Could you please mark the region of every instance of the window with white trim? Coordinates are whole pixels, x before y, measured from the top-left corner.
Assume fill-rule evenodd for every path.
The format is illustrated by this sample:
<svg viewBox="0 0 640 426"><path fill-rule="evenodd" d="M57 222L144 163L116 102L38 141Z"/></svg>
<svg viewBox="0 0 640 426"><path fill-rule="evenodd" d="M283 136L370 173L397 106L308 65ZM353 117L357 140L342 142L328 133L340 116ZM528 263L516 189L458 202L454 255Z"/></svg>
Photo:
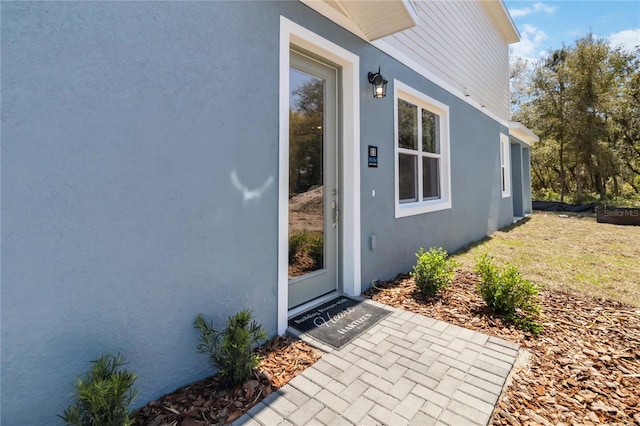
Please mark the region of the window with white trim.
<svg viewBox="0 0 640 426"><path fill-rule="evenodd" d="M449 137L449 107L400 82L394 81L395 108L396 198L396 217L401 217L451 208L450 185Z"/></svg>
<svg viewBox="0 0 640 426"><path fill-rule="evenodd" d="M511 179L510 174L510 146L509 137L504 134L500 134L500 160L501 168L500 166L501 189L503 198L510 196L510 183Z"/></svg>

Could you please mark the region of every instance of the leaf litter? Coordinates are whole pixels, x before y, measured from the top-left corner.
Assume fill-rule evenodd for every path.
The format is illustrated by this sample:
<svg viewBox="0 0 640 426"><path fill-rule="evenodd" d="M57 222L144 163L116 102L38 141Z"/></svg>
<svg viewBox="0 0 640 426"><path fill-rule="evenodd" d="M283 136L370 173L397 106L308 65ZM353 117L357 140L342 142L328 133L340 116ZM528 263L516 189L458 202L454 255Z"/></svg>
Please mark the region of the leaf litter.
<svg viewBox="0 0 640 426"><path fill-rule="evenodd" d="M640 309L619 302L593 298L578 293L546 288L540 292L541 316L537 319L545 325L545 331L537 337L516 328L514 324L491 312L476 291L478 280L476 274L459 269L451 285L435 297L426 297L421 294L408 274L401 274L366 291L363 295L379 302L518 343L528 353L527 362L517 368L496 406L491 421L491 425L591 425L600 424L617 425L640 424ZM221 388L217 375L183 387L150 403L135 412L135 425L160 426L175 426L222 425L231 423L268 395L280 388L319 359L322 353L301 341L288 337L276 337L257 349L261 359L259 368L253 377L242 385L231 388Z"/></svg>
<svg viewBox="0 0 640 426"><path fill-rule="evenodd" d="M319 359L322 353L301 341L289 337L276 336L257 349L257 353L260 357L260 364L253 377L241 385L232 388L221 386L220 376L216 375L180 388L173 392L153 401L136 411L134 417L134 425L157 426L196 426L229 424L241 416L253 406L270 394L276 391Z"/></svg>

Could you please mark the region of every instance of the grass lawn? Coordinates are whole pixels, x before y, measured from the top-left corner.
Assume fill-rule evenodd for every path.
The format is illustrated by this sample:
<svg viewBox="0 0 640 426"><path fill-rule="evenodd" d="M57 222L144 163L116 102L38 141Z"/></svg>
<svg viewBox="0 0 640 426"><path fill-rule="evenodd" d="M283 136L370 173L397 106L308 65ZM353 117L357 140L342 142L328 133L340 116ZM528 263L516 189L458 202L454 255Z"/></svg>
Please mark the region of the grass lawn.
<svg viewBox="0 0 640 426"><path fill-rule="evenodd" d="M512 227L498 231L485 239L451 256L469 270L473 270L478 258L485 253L492 257L499 264L511 263L516 266L525 277L543 286L559 289L578 291L593 296L617 300L640 308L640 226L625 226L597 223L594 215L582 215L548 212L537 212Z"/></svg>

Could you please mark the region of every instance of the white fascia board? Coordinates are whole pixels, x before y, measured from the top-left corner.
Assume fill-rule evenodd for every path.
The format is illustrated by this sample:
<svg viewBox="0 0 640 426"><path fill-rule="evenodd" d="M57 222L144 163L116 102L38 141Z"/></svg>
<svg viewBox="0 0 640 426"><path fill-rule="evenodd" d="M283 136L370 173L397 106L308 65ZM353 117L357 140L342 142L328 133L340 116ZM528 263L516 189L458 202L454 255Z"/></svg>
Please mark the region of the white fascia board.
<svg viewBox="0 0 640 426"><path fill-rule="evenodd" d="M502 0L484 0L480 2L485 8L489 14L493 19L496 26L504 36L508 44L516 43L520 41L520 34L511 16L505 6Z"/></svg>
<svg viewBox="0 0 640 426"><path fill-rule="evenodd" d="M539 137L529 129L520 122L509 122L509 135L510 135L527 144L530 145L534 143L539 142Z"/></svg>
<svg viewBox="0 0 640 426"><path fill-rule="evenodd" d="M418 14L413 4L410 0L402 0L408 13L410 14L412 21L413 19L414 26L419 24L418 23Z"/></svg>

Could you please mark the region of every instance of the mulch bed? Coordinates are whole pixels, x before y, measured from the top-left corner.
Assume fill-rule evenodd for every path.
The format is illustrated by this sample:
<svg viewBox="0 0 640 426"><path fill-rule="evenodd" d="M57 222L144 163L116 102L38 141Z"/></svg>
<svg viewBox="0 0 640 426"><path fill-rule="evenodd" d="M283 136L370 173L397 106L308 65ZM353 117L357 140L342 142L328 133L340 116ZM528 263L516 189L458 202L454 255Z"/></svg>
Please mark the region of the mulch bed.
<svg viewBox="0 0 640 426"><path fill-rule="evenodd" d="M541 291L540 300L543 312L539 320L545 325L545 331L537 337L518 329L511 323L490 312L476 290L478 280L475 274L458 269L452 284L436 297L425 297L417 289L410 276L402 274L390 281L377 284L363 295L382 303L455 324L518 343L528 353L527 362L518 368L500 399L490 423L496 425L547 425L640 424L640 309L612 301L591 299L582 295L547 289ZM181 388L150 403L135 412L135 424L154 426L166 425L179 426L229 424L266 396L283 386L320 358L321 353L301 342L287 337L276 337L258 349L262 359L256 376L241 386L229 389L219 386L219 377L214 376Z"/></svg>
<svg viewBox="0 0 640 426"><path fill-rule="evenodd" d="M548 289L541 291L540 300L543 312L539 319L544 325L545 331L537 337L517 329L514 325L491 313L476 291L478 280L475 274L458 269L453 283L438 296L431 298L424 297L408 275L400 275L367 291L365 295L379 302L459 325L520 344L529 354L528 363L520 368L501 397L491 421L494 425L605 424L640 424L640 310L614 301L590 299L581 295Z"/></svg>
<svg viewBox="0 0 640 426"><path fill-rule="evenodd" d="M319 359L322 353L312 348L301 341L279 336L270 340L258 349L258 354L261 358L260 365L253 377L242 385L231 388L220 386L220 377L216 375L183 387L150 403L136 411L134 415L134 425L157 426L197 426L227 424L238 418L261 400L287 383Z"/></svg>

